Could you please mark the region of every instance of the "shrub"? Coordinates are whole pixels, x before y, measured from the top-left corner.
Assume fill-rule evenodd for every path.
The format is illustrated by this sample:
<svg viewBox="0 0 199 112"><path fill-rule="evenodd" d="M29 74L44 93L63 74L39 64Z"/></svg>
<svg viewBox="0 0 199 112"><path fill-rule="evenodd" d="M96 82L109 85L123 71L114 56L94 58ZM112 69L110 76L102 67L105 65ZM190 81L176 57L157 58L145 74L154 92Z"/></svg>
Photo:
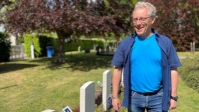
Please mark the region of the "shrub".
<svg viewBox="0 0 199 112"><path fill-rule="evenodd" d="M51 36L43 35L38 35L39 43L41 50L41 55L39 56L47 56L47 48L45 47L50 46L54 46L52 41L52 37Z"/></svg>
<svg viewBox="0 0 199 112"><path fill-rule="evenodd" d="M31 44L35 45L34 46L34 53L35 57L40 57L45 56L47 55L47 51L46 48L49 44L53 44L52 39L52 37L50 36L43 35L29 34L25 34L24 36L23 34L24 41L24 45L26 54L29 58L31 55L31 49L30 51L31 47Z"/></svg>
<svg viewBox="0 0 199 112"><path fill-rule="evenodd" d="M92 49L94 44L99 46L103 46L104 45L103 41L99 40L94 40L96 41L90 40L80 40L82 39L78 40L77 42L73 41L70 42L65 44L65 49L66 53L68 51L77 51L79 46L81 46L81 49L84 50L88 48L88 49Z"/></svg>
<svg viewBox="0 0 199 112"><path fill-rule="evenodd" d="M0 62L5 62L9 61L11 48L11 43L8 38L8 34L0 32Z"/></svg>
<svg viewBox="0 0 199 112"><path fill-rule="evenodd" d="M179 73L181 77L184 81L189 87L195 89L198 93L199 91L199 74L198 76L199 72L199 58L197 55L195 58L191 58L183 60L182 62L183 66L179 68Z"/></svg>

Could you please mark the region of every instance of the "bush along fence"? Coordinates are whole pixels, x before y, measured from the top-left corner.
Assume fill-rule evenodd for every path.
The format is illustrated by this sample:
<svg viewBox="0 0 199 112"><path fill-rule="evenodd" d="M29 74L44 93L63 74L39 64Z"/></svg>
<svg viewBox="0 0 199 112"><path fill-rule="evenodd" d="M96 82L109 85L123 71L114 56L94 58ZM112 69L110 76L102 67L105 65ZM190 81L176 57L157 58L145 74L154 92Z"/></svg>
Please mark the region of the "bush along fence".
<svg viewBox="0 0 199 112"><path fill-rule="evenodd" d="M96 93L95 82L93 81L89 81L83 84L80 88L80 104L74 109L69 109L71 108L67 106L61 110L63 111L61 112L94 112L95 110L96 104L99 105L97 100L100 100L100 104L103 108L102 112L103 111L106 111L110 109L111 107L111 71L109 70L105 70L103 74L103 79L102 83L99 81L97 82L99 86L102 89L99 89L100 94ZM55 110L48 109L41 112L55 112ZM102 95L102 97L99 96Z"/></svg>

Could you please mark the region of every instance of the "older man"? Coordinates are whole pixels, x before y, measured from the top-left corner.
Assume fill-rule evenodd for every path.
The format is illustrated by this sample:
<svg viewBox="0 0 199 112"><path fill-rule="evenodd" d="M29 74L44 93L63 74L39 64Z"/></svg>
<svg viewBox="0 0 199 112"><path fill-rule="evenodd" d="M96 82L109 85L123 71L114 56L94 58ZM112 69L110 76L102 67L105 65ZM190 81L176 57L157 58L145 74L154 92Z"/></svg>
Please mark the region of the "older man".
<svg viewBox="0 0 199 112"><path fill-rule="evenodd" d="M181 64L178 57L175 49L172 43L169 38L165 36L160 34L152 28L152 26L156 19L156 8L151 4L147 2L138 2L135 6L132 15L132 21L135 32L130 36L122 41L119 46L113 58L112 63L114 67L112 79L112 84L113 88L112 95L112 105L115 110L119 111L120 105L120 101L118 97L118 91L120 83L121 78L122 68L124 68L123 74L124 88L124 97L122 105L127 108L129 112L162 112L166 112L170 109L176 108L177 104L177 98L178 74L177 69Z"/></svg>

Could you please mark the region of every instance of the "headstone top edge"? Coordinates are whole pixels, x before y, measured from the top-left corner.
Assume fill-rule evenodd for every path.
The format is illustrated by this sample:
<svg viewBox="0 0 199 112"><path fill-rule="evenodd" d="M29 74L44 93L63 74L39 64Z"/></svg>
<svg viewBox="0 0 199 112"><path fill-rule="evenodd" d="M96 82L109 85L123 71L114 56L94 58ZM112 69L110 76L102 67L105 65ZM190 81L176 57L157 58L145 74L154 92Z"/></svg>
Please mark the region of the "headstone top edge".
<svg viewBox="0 0 199 112"><path fill-rule="evenodd" d="M93 81L89 81L87 82L83 85L82 85L80 89L84 89L88 87L88 85L93 84L91 83L96 83Z"/></svg>

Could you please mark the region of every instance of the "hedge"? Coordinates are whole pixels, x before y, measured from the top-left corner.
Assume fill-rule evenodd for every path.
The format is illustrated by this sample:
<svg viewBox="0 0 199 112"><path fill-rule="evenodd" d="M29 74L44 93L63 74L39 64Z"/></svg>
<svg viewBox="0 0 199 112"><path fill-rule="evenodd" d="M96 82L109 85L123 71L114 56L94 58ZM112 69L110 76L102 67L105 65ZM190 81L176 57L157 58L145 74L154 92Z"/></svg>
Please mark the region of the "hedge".
<svg viewBox="0 0 199 112"><path fill-rule="evenodd" d="M189 87L194 89L195 90L199 93L199 82L198 84L199 80L199 57L197 56L193 58L189 58L182 61L182 64L183 66L179 68L179 73L182 79Z"/></svg>
<svg viewBox="0 0 199 112"><path fill-rule="evenodd" d="M31 34L26 34L21 38L23 38L26 55L29 57L31 56L31 52L30 48L32 41L34 45L34 47L35 57L39 57L46 56L46 47L49 46L49 45L54 47L54 53L56 53L58 52L59 42L58 44L58 39L51 35L47 35L41 34L43 35ZM69 42L65 43L65 52L72 51L77 51L79 46L81 46L81 50L89 49L93 49L94 44L95 45L102 46L100 47L105 46L111 44L111 43L103 41L104 40L93 40L85 38L85 39L70 40Z"/></svg>
<svg viewBox="0 0 199 112"><path fill-rule="evenodd" d="M35 57L38 57L47 56L47 52L46 47L50 44L54 45L53 44L53 40L52 42L53 38L52 40L53 37L44 35L28 34L24 34L22 38L24 38L24 44L25 50L27 57L30 57L31 55L31 44L35 45L34 46L34 53Z"/></svg>
<svg viewBox="0 0 199 112"><path fill-rule="evenodd" d="M7 38L9 37L7 33L0 32L0 62L8 62L10 58L11 44L10 40Z"/></svg>
<svg viewBox="0 0 199 112"><path fill-rule="evenodd" d="M84 50L88 48L89 49L93 49L94 44L100 46L104 46L104 42L100 40L81 40L81 39L77 41L73 41L73 40L70 42L65 44L65 49L66 53L68 51L77 51L79 46L81 46L81 49Z"/></svg>

